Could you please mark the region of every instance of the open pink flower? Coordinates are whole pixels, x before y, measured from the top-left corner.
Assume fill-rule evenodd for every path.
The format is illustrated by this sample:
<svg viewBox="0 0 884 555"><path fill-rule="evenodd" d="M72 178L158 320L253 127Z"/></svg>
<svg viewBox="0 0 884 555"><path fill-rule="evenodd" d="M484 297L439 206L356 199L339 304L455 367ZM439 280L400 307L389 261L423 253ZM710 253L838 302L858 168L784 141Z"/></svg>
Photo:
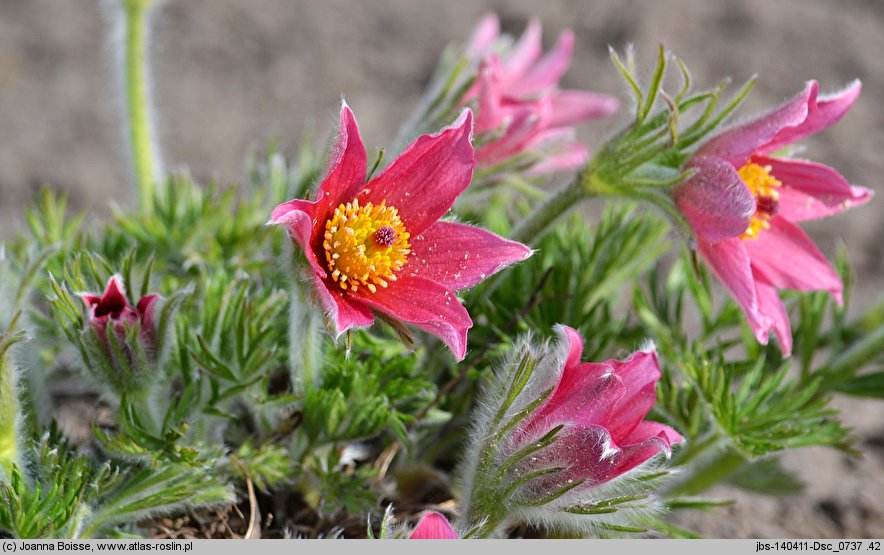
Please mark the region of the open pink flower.
<svg viewBox="0 0 884 555"><path fill-rule="evenodd" d="M408 539L459 539L459 537L449 523L445 516L437 512L430 511L424 514Z"/></svg>
<svg viewBox="0 0 884 555"><path fill-rule="evenodd" d="M587 91L559 89L559 81L567 70L573 53L574 35L570 30L563 32L552 50L543 56L539 21L532 20L517 43L502 57L492 50L499 37L499 22L495 14L486 15L476 28L467 49L468 55L481 59L479 75L475 84L464 97L463 102L478 102L476 132L493 137L476 152L478 164L484 166L496 165L522 153L531 153L540 159L529 169L533 174L576 169L587 160L588 148L575 138L573 125L609 115L617 109L618 101L612 97Z"/></svg>
<svg viewBox="0 0 884 555"><path fill-rule="evenodd" d="M669 455L672 445L682 441L682 436L669 426L644 419L656 401L656 384L661 375L656 355L653 350L636 352L624 361L610 360L599 363L581 363L583 343L578 331L561 325L557 330L564 355L553 381L551 395L520 426L518 444L534 442L556 426L563 425L555 442L526 463L524 472L543 467L564 467L563 471L538 480L534 488L543 491L569 483L582 483L578 490L598 486L631 470L659 453Z"/></svg>
<svg viewBox="0 0 884 555"><path fill-rule="evenodd" d="M131 305L125 294L122 279L115 275L110 278L102 295L79 294L87 308L88 314L87 324L95 331L103 349L107 356L115 358L115 351L108 343L107 331L112 329L120 343L125 346L126 331L127 327L131 329L138 327L139 331L138 336L146 353L150 356L156 355L156 332L154 324L154 309L159 296L155 294L146 295L139 300L135 306Z"/></svg>
<svg viewBox="0 0 884 555"><path fill-rule="evenodd" d="M327 173L314 201L295 199L275 207L270 222L286 226L293 240L305 251L318 300L339 334L350 328L371 325L375 310L440 337L460 361L465 356L467 331L473 322L452 291L472 286L509 264L523 260L531 254L529 247L503 239L482 229L458 223L438 221L470 183L475 162L471 143L472 113L466 109L457 121L437 134L420 136L379 175L366 183L366 154L352 110L343 104L339 134Z"/></svg>
<svg viewBox="0 0 884 555"><path fill-rule="evenodd" d="M695 232L699 252L742 308L759 342L767 343L770 330L776 334L782 353L791 354L792 340L788 314L776 290L785 288L803 291L826 290L841 303L842 280L810 239L795 223L830 216L868 201L873 194L869 189L852 185L834 169L815 162L777 157L777 151L833 124L846 114L860 93L861 85L857 80L844 90L831 96L819 97L817 81L809 81L802 92L790 101L752 121L724 132L711 140L698 150L686 166L697 170L693 176L674 190L675 201Z"/></svg>

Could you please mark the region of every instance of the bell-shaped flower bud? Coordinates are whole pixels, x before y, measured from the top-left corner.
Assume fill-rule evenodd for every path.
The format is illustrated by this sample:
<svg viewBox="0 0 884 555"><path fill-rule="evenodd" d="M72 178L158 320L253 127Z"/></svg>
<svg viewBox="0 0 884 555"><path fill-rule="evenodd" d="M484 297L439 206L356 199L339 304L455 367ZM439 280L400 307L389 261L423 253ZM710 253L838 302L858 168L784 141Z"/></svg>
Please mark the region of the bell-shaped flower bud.
<svg viewBox="0 0 884 555"><path fill-rule="evenodd" d="M101 295L85 293L79 295L85 306L86 312L83 329L75 340L79 348L87 371L99 381L110 386L116 395L138 393L158 374L157 367L163 358L166 330L171 329L171 321L176 303L169 303L153 293L144 296L133 306L126 295L122 279L115 275L108 282L104 291Z"/></svg>

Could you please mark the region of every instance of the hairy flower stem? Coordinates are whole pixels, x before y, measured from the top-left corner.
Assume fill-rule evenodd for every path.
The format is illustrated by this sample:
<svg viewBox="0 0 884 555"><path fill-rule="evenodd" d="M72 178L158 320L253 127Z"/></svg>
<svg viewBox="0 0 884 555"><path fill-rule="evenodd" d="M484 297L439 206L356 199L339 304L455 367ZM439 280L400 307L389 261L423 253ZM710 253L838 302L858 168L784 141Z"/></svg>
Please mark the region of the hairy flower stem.
<svg viewBox="0 0 884 555"><path fill-rule="evenodd" d="M295 393L302 394L309 389L315 388L321 381L321 335L323 327L320 313L311 306L309 296L308 285L298 280L293 280L289 326L290 360L291 381Z"/></svg>
<svg viewBox="0 0 884 555"><path fill-rule="evenodd" d="M9 476L12 471L13 464L20 465L20 437L21 411L17 383L12 361L7 356L8 352L12 345L24 339L23 333L15 331L15 325L20 315L19 311L13 318L8 332L0 335L0 481Z"/></svg>
<svg viewBox="0 0 884 555"><path fill-rule="evenodd" d="M119 0L123 3L125 31L123 62L126 104L126 115L128 120L131 155L141 210L145 212L151 211L156 184L155 177L155 154L151 134L149 90L146 61L148 10L153 0Z"/></svg>
<svg viewBox="0 0 884 555"><path fill-rule="evenodd" d="M476 469L476 479L473 485L473 490L470 494L470 499L464 519L467 524L466 528L476 530L474 537L479 538L486 538L493 534L495 530L501 523L501 517L499 513L503 507L505 500L499 497L503 487L500 474L495 470L493 461L494 445L497 434L490 434L483 443L481 450L482 454Z"/></svg>
<svg viewBox="0 0 884 555"><path fill-rule="evenodd" d="M582 200L591 196L583 186L583 179L579 174L575 179L556 193L549 197L529 215L526 219L522 221L510 235L509 239L527 244L536 244L551 225L556 220Z"/></svg>

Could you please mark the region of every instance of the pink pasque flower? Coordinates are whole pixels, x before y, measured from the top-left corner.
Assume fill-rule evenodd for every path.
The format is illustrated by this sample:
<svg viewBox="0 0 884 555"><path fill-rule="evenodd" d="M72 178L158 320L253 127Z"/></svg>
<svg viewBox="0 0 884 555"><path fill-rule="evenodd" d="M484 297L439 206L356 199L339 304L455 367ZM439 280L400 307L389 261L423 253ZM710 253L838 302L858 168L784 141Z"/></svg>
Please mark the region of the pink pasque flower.
<svg viewBox="0 0 884 555"><path fill-rule="evenodd" d="M562 33L552 50L543 56L540 23L532 19L518 42L502 56L492 50L500 37L498 18L490 13L478 25L467 48L468 56L482 59L476 84L466 93L463 103L477 102L476 132L491 137L476 153L477 163L481 166L495 165L523 153L533 153L538 159L528 172L533 174L573 170L585 163L588 157L588 147L575 139L574 125L609 115L617 110L617 98L587 91L559 89L559 82L570 64L574 45L574 34L569 30Z"/></svg>
<svg viewBox="0 0 884 555"><path fill-rule="evenodd" d="M654 504L646 500L648 483L639 479L660 469L652 460L661 454L670 457L672 445L684 440L672 427L644 419L656 402L656 385L662 374L653 348L637 352L624 361L613 360L597 363L582 363L583 340L575 329L560 325L554 328L560 340L555 344L534 344L522 338L513 350L512 358L487 386L474 415L475 424L461 469L463 527L476 530L479 537L493 535L515 521L556 527L562 530L587 531L597 524L624 524ZM606 501L611 511L581 512Z"/></svg>
<svg viewBox="0 0 884 555"><path fill-rule="evenodd" d="M352 112L346 104L342 106L339 134L327 173L313 201L295 199L274 208L270 223L283 225L307 256L318 302L328 313L338 335L353 327L372 325L375 310L440 337L460 361L465 356L467 331L473 322L453 292L474 285L507 265L527 258L532 253L528 247L502 238L487 231L459 223L439 221L471 181L475 161L471 143L472 113L466 109L455 123L436 134L419 136L379 175L366 182L367 155Z"/></svg>
<svg viewBox="0 0 884 555"><path fill-rule="evenodd" d="M106 355L112 359L116 358L115 349L112 349L108 341L107 332L112 329L121 345L125 345L127 327L133 329L137 326L139 330L138 337L146 354L150 356L156 356L156 332L154 322L154 309L159 296L155 294L150 294L143 297L133 307L125 295L122 279L115 275L110 278L102 295L86 294L79 295L87 307L88 315L87 323L95 332Z"/></svg>
<svg viewBox="0 0 884 555"><path fill-rule="evenodd" d="M811 240L795 223L830 216L868 201L873 194L869 189L852 185L833 168L811 161L778 157L777 151L833 124L846 114L860 93L861 85L858 80L839 93L819 98L817 81L809 81L802 92L790 101L752 121L724 132L703 145L686 165L697 172L674 190L675 201L696 234L697 248L714 273L742 307L758 340L766 345L771 329L776 334L782 353L791 354L792 338L787 311L777 292L778 288L804 291L827 290L841 304L842 283L839 276Z"/></svg>
<svg viewBox="0 0 884 555"><path fill-rule="evenodd" d="M655 350L638 351L624 361L610 360L601 363L581 362L583 343L578 331L566 326L557 326L563 352L555 374L548 377L544 388L552 385L552 393L519 427L519 445L536 441L556 426L563 425L552 445L536 454L536 459L528 461L525 469L563 466L565 471L538 480L534 487L542 491L568 483L582 482L576 492L603 484L633 469L659 453L670 455L672 445L683 440L682 436L669 426L644 419L656 401L656 384L661 375Z"/></svg>
<svg viewBox="0 0 884 555"><path fill-rule="evenodd" d="M430 511L424 514L408 539L459 539L459 537L449 523L445 516L437 512Z"/></svg>

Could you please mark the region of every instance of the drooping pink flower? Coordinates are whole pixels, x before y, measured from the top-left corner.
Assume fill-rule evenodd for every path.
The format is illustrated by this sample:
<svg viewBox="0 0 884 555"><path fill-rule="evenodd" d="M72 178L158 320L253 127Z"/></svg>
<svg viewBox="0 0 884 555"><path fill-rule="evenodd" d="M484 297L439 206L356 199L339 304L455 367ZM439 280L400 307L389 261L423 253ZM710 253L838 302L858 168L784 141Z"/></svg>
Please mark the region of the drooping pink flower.
<svg viewBox="0 0 884 555"><path fill-rule="evenodd" d="M159 296L155 294L150 294L143 297L133 307L125 294L122 279L115 275L110 278L102 295L86 294L79 294L86 306L88 317L87 323L95 332L105 353L112 359L116 357L116 350L111 347L107 336L108 330L113 330L119 343L125 347L127 328L132 329L138 328L138 338L145 353L149 356L156 355L156 331L154 323L154 309Z"/></svg>
<svg viewBox="0 0 884 555"><path fill-rule="evenodd" d="M801 93L788 102L750 122L723 132L702 146L686 165L697 172L674 190L675 201L696 234L697 248L714 273L741 306L758 340L766 344L772 329L785 356L791 353L792 339L788 315L777 289L792 289L801 291L826 290L841 303L842 280L812 241L795 223L830 216L868 201L873 191L851 184L833 168L814 162L776 156L778 151L833 124L846 114L860 93L861 83L856 81L839 93L824 97L818 96L818 82L810 81Z"/></svg>
<svg viewBox="0 0 884 555"><path fill-rule="evenodd" d="M476 227L439 220L471 182L475 161L471 143L472 113L466 109L457 121L437 134L420 136L377 176L366 182L367 157L352 110L343 104L339 134L327 173L313 201L295 199L275 207L270 223L284 225L295 243L304 251L310 266L309 276L315 286L315 294L339 335L350 328L368 326L374 321L373 309L440 337L460 361L465 356L467 331L473 322L453 292L476 284L505 266L529 257L531 249Z"/></svg>
<svg viewBox="0 0 884 555"><path fill-rule="evenodd" d="M445 516L437 512L429 511L424 514L408 539L460 539L448 521Z"/></svg>
<svg viewBox="0 0 884 555"><path fill-rule="evenodd" d="M598 486L631 470L659 453L669 455L672 445L682 441L682 436L669 426L644 419L656 401L656 384L661 375L654 350L638 351L624 361L610 360L599 363L581 362L583 343L578 331L561 325L557 330L564 355L555 375L547 377L547 385L552 385L552 394L519 427L518 445L535 441L556 426L563 425L553 444L535 455L535 459L525 463L525 469L561 466L566 470L539 480L534 487L542 491L569 483L583 482L579 489Z"/></svg>
<svg viewBox="0 0 884 555"><path fill-rule="evenodd" d="M502 56L493 50L499 38L499 21L495 15L489 14L479 23L467 48L468 55L481 60L477 81L464 97L463 102L474 102L477 106L476 133L487 138L476 154L479 166L490 166L504 162L520 154L531 154L536 160L528 172L535 174L576 169L588 159L588 148L576 139L573 125L609 115L617 109L618 101L613 97L587 91L559 89L559 82L570 65L574 44L574 34L569 30L562 33L553 49L544 55L542 51L540 22L532 20L517 43Z"/></svg>

